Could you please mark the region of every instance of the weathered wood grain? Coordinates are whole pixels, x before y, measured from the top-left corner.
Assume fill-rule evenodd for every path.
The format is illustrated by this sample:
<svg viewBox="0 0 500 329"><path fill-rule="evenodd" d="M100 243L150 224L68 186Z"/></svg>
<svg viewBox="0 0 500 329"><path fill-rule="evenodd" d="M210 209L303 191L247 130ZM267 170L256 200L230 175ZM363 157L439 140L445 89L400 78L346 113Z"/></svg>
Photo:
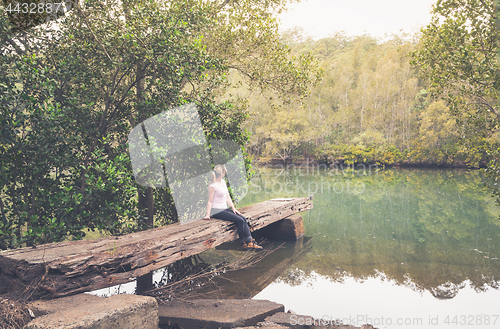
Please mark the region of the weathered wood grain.
<svg viewBox="0 0 500 329"><path fill-rule="evenodd" d="M221 244L237 239L235 224L212 218L211 220L198 220L183 224L175 224L122 236L90 240L70 241L0 252L0 293L14 293L20 289L30 290L34 298L54 298L98 289L129 282L140 276L184 258L197 254ZM312 202L307 198L294 198L290 199L275 199L239 209L248 220L249 225L256 230L289 216L312 208Z"/></svg>

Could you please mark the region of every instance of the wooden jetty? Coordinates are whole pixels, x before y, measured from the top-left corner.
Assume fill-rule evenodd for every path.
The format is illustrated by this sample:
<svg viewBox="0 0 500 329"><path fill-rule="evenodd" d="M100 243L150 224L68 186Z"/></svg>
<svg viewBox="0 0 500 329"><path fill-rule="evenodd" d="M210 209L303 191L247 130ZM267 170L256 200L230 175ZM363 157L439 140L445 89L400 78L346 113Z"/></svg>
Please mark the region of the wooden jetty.
<svg viewBox="0 0 500 329"><path fill-rule="evenodd" d="M126 235L92 240L69 241L0 252L0 294L27 291L35 298L55 298L99 289L129 282L138 277L182 259L200 253L223 243L237 239L236 226L232 223L215 219L194 221L184 224L179 223ZM252 229L257 230L292 215L312 208L311 198L290 198L288 199L275 199L239 209L247 219Z"/></svg>

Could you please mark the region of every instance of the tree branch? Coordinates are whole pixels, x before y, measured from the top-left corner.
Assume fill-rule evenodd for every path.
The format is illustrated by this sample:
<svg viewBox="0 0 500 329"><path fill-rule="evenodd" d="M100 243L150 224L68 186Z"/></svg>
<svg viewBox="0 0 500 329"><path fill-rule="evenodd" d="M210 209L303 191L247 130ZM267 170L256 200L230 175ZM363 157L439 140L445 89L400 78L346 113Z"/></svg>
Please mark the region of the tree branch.
<svg viewBox="0 0 500 329"><path fill-rule="evenodd" d="M85 21L87 27L88 27L95 39L99 44L102 48L109 59L111 62L112 60L110 56L103 45L102 44L98 39L94 33L86 17L81 10L79 5L76 6L80 14L81 14Z"/></svg>

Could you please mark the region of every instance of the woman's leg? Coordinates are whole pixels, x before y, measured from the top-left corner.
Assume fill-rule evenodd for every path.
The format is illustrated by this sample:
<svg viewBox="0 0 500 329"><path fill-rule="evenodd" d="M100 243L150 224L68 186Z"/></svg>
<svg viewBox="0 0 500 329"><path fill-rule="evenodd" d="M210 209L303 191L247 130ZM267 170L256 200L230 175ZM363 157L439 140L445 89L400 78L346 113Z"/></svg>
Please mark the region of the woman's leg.
<svg viewBox="0 0 500 329"><path fill-rule="evenodd" d="M240 243L251 242L252 240L251 234L245 217L234 213L231 209L226 209L216 213L212 215L212 217L223 220L228 221L234 222L237 227L237 231L240 239Z"/></svg>
<svg viewBox="0 0 500 329"><path fill-rule="evenodd" d="M230 210L229 210L231 213L241 218L244 223L243 227L243 231L244 235L246 238L244 242L251 242L253 239L251 235L250 227L249 226L246 218L242 215L235 214Z"/></svg>

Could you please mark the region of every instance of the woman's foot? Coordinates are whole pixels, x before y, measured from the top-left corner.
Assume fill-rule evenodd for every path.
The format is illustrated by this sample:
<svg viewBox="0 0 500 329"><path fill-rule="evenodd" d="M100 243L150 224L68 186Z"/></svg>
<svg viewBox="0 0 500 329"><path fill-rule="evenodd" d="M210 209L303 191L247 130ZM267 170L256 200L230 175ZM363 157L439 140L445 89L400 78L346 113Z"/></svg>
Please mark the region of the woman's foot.
<svg viewBox="0 0 500 329"><path fill-rule="evenodd" d="M244 250L244 251L252 249L253 250L261 250L264 248L260 246L255 242L255 240L254 238L251 242L247 242L242 244L242 250Z"/></svg>

